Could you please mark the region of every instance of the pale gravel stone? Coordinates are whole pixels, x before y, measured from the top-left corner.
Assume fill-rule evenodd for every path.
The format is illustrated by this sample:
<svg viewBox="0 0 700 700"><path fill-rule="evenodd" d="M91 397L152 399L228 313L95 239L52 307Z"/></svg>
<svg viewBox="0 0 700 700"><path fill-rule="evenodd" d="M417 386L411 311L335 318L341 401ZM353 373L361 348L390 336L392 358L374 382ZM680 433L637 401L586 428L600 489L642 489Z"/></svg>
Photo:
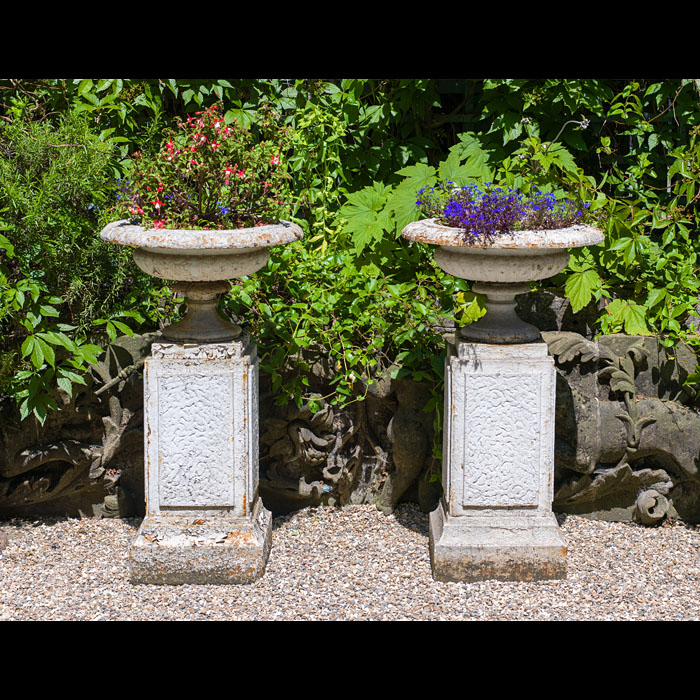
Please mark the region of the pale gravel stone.
<svg viewBox="0 0 700 700"><path fill-rule="evenodd" d="M428 550L428 517L412 504L403 504L388 518L369 505L334 508L308 508L274 520L270 556L264 577L253 584L220 586L208 585L157 586L128 583L128 552L141 520L56 519L0 521L0 530L8 536L8 546L0 552L0 620L554 620L700 620L700 529L674 521L650 529L634 524L596 521L574 516L560 517L562 533L568 546L568 576L564 580L523 583L488 581L473 583L442 583L432 580Z"/></svg>

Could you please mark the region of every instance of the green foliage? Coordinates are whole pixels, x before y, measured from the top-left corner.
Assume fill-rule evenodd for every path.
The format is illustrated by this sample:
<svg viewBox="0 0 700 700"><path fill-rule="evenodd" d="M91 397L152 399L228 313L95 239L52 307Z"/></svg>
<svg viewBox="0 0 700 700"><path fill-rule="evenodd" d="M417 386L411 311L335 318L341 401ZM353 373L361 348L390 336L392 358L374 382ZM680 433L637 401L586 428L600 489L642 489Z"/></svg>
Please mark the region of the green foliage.
<svg viewBox="0 0 700 700"><path fill-rule="evenodd" d="M31 414L43 423L49 410L57 408L55 393L58 387L72 395L72 384L85 384L83 374L102 351L93 341L101 336L93 326L95 315L103 315L108 335L122 323L114 320L121 279L127 279L129 261L100 243L96 233L101 208L110 196L112 184L110 166L113 145L96 134L81 113L70 113L56 123L30 120L23 110L18 117L0 125L0 248L0 392L16 399L22 419Z"/></svg>
<svg viewBox="0 0 700 700"><path fill-rule="evenodd" d="M292 146L287 163L294 207L291 218L305 228L305 241L276 249L266 269L239 283L223 305L252 330L280 401L319 403L309 386L308 369L314 357L328 356L335 373L331 400L338 404L361 399L367 382L390 370L432 382L435 393L430 406L439 424L443 341L439 330L447 317L464 326L484 314L483 302L466 283L443 274L434 264L430 248L401 240L400 229L419 215L415 205L417 191L445 179L460 184L493 182L528 193L533 186L560 197L570 194L588 204L607 239L603 245L573 252L568 269L544 283L568 297L575 312L596 307L598 332L657 333L670 350L679 339L697 342L687 325L697 303L698 163L698 80L618 80L510 79L461 81L457 93L440 93L441 81L356 79L328 80L290 79L172 80L79 79L28 81L0 80L0 116L4 121L0 143L0 220L4 221L0 250L3 279L1 392L20 398L50 396L55 386L69 386L59 368L80 375L80 347L96 346L129 328L148 331L177 316L177 302L164 283L139 273L127 251L100 243L96 233L113 214L119 179L133 175L132 153L156 154L166 128L221 101L227 123L235 119L259 138L270 110L276 112L277 127L289 128ZM52 405L44 398L37 408L28 400L23 411L43 415ZM60 344L61 332L76 347Z"/></svg>
<svg viewBox="0 0 700 700"><path fill-rule="evenodd" d="M326 397L333 405L344 405L363 398L369 385L388 371L400 372L401 376L434 382L441 376L442 339L435 326L450 315L455 282L437 270L424 249L409 249L397 246L390 258L387 250L378 250L356 258L352 249L320 257L301 242L278 248L265 269L238 284L226 302L227 311L250 325L259 347L262 371L270 375L278 403L309 401L312 408L318 408L320 398L309 390L309 370L313 363L327 357L332 373L333 394Z"/></svg>

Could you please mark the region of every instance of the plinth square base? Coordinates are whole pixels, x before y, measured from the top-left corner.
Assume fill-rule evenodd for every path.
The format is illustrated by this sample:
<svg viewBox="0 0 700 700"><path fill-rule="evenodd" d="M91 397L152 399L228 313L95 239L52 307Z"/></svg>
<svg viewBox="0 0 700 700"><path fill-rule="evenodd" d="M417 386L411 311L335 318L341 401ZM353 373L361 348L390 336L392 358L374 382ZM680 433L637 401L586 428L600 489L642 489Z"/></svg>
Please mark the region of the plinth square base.
<svg viewBox="0 0 700 700"><path fill-rule="evenodd" d="M553 514L513 515L492 512L487 515L450 516L446 513L442 502L430 515L429 540L432 572L435 580L450 582L470 582L488 580L515 581L530 581L566 578L567 549Z"/></svg>
<svg viewBox="0 0 700 700"><path fill-rule="evenodd" d="M169 512L146 516L130 551L130 579L132 583L163 585L192 584L242 584L254 582L263 575L271 547L271 514L258 498L250 516L212 515L177 515Z"/></svg>

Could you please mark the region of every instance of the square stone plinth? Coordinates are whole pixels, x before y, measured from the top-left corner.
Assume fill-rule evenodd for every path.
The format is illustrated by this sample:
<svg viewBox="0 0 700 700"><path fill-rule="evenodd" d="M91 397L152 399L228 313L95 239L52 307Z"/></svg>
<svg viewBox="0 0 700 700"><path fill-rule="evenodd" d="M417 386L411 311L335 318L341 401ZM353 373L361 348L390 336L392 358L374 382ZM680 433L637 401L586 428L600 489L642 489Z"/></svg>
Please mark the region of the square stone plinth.
<svg viewBox="0 0 700 700"><path fill-rule="evenodd" d="M566 577L566 547L551 509L553 493L555 407L555 371L553 361L544 342L507 345L464 342L448 345L445 372L445 402L443 438L443 500L430 520L430 548L434 578L445 581L510 580L532 580Z"/></svg>
<svg viewBox="0 0 700 700"><path fill-rule="evenodd" d="M450 516L445 512L444 504L440 504L430 515L429 541L432 573L435 580L449 582L470 582L488 580L515 581L530 581L566 578L567 562L567 548L553 514L518 516L503 514Z"/></svg>
<svg viewBox="0 0 700 700"><path fill-rule="evenodd" d="M199 584L243 584L252 583L263 575L271 547L271 514L258 498L251 516L234 516L229 514L201 515L196 514L180 515L172 513L146 516L130 551L130 579L132 583L160 585Z"/></svg>
<svg viewBox="0 0 700 700"><path fill-rule="evenodd" d="M258 494L258 363L255 345L245 336L239 340L223 343L154 343L144 370L144 431L146 516L130 552L131 582L136 583L165 584L206 584L249 583L263 575L271 544L271 515L263 506Z"/></svg>

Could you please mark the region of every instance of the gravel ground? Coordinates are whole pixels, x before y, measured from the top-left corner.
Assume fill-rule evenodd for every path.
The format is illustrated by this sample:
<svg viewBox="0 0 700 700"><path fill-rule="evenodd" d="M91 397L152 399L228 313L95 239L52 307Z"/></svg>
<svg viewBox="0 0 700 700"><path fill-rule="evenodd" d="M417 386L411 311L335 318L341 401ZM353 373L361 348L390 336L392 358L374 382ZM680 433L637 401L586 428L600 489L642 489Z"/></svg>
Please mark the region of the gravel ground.
<svg viewBox="0 0 700 700"><path fill-rule="evenodd" d="M700 620L700 528L673 521L650 529L635 524L594 521L574 516L560 517L561 528L569 549L567 580L526 583L487 582L458 584L436 582L431 577L428 547L428 516L411 504L403 504L388 518L369 505L338 508L307 508L273 520L272 550L264 577L253 584L221 586L205 585L167 586L131 585L128 579L128 551L141 520L53 519L0 521L0 530L9 540L0 553L0 620L563 620Z"/></svg>

